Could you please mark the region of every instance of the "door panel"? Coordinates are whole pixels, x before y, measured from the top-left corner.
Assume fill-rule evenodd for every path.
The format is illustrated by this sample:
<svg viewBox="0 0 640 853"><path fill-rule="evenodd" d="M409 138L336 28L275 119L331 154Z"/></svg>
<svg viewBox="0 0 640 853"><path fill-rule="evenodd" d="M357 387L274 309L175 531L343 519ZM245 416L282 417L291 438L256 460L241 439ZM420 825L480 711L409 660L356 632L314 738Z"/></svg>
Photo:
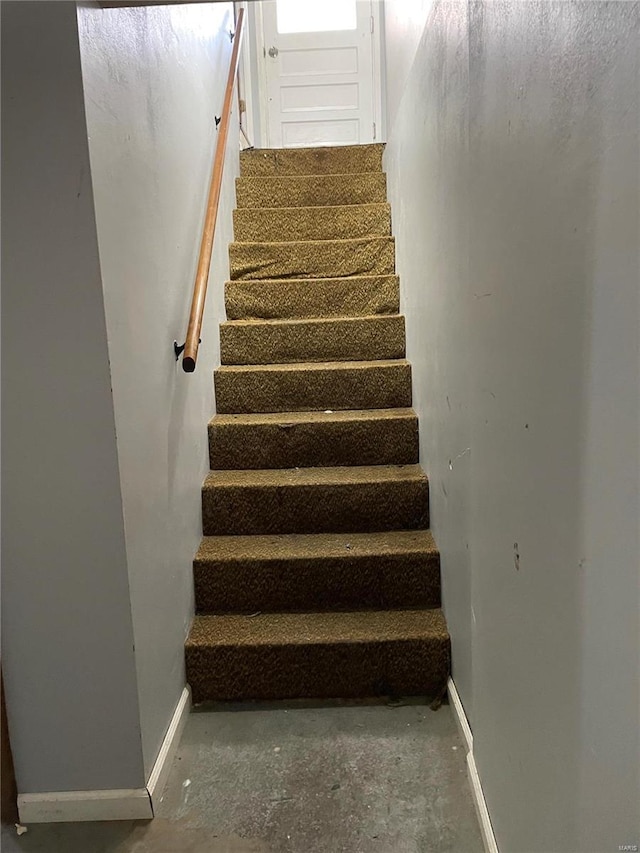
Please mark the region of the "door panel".
<svg viewBox="0 0 640 853"><path fill-rule="evenodd" d="M339 109L358 109L358 88L357 84L341 83L332 83L334 84L294 86L283 86L280 91L281 99L280 105L282 112L317 111L334 108Z"/></svg>
<svg viewBox="0 0 640 853"><path fill-rule="evenodd" d="M360 144L360 128L358 119L346 119L330 120L326 118L317 122L306 120L302 122L289 121L282 124L282 141L278 147L306 147Z"/></svg>
<svg viewBox="0 0 640 853"><path fill-rule="evenodd" d="M375 140L377 130L375 124L380 102L380 81L374 78L374 20L371 0L321 0L317 3L309 0L267 0L263 5L264 64L267 100L267 134L269 147L292 147L367 143ZM304 32L292 32L293 27L306 28ZM347 29L337 27L347 25Z"/></svg>
<svg viewBox="0 0 640 853"><path fill-rule="evenodd" d="M267 62L267 67L271 72L270 77L276 86L288 78L299 77L313 78L324 75L358 75L358 51L356 47L321 48L310 47L305 49L285 48L279 50L279 68L274 71L272 62Z"/></svg>

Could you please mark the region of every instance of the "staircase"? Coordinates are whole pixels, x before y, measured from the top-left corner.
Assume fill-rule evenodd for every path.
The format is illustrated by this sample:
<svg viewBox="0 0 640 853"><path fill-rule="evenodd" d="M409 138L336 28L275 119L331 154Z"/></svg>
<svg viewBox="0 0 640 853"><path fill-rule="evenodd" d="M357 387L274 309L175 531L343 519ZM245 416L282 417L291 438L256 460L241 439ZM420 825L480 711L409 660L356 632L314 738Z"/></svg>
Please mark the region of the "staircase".
<svg viewBox="0 0 640 853"><path fill-rule="evenodd" d="M224 288L228 321L220 326L222 365L215 373L217 413L209 425L210 472L202 488L203 540L194 561L196 616L186 644L186 667L194 701L318 697L357 697L443 694L449 670L450 642L440 603L440 557L428 528L428 480L418 463L418 422L412 407L411 368L405 357L404 318L399 315L399 289L380 144L353 147L249 151L242 154L234 224L235 242L230 246L231 280Z"/></svg>

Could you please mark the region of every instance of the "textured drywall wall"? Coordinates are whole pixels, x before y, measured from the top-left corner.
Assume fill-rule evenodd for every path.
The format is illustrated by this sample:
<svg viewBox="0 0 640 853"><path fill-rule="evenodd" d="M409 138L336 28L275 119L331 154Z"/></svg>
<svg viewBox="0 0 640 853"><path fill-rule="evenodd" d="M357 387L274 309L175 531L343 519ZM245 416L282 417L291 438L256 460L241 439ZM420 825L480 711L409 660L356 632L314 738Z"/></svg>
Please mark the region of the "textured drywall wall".
<svg viewBox="0 0 640 853"><path fill-rule="evenodd" d="M386 105L386 118L387 136L394 123L399 105L426 22L434 0L383 0L384 55L384 70ZM373 0L378 3L382 0Z"/></svg>
<svg viewBox="0 0 640 853"><path fill-rule="evenodd" d="M216 136L213 117L221 112L231 50L229 31L234 28L232 4L212 4L101 10L92 6L79 7L80 36L95 205L106 312L131 595L145 767L149 773L184 684L184 641L192 616L192 559L201 537L200 487L207 469L207 423L214 411L212 371L219 362L218 322L224 319L223 284L228 275L228 257L238 160L237 109L232 117L207 306L196 373L185 375L173 354L173 340L184 341Z"/></svg>
<svg viewBox="0 0 640 853"><path fill-rule="evenodd" d="M469 542L469 369L468 232L467 200L468 86L467 5L461 2L435 10L419 47L419 59L407 83L385 156L401 290L401 311L407 315L407 347L412 356L414 405L420 416L420 454L430 476L431 523L442 554L443 599L451 632L454 676L468 716L472 717L471 660L471 588ZM395 53L401 53L401 43L395 45ZM387 60L392 67L393 53Z"/></svg>
<svg viewBox="0 0 640 853"><path fill-rule="evenodd" d="M89 167L75 3L3 3L2 8L2 497L2 663L18 788L20 793L141 787L144 781L124 535L104 312Z"/></svg>
<svg viewBox="0 0 640 853"><path fill-rule="evenodd" d="M442 555L445 612L453 635L453 671L473 728L476 759L500 850L522 853L593 853L639 842L640 821L638 665L639 467L639 102L640 11L637 3L459 3L436 3L427 22L390 136L386 160L408 337L407 354L414 366L416 407L420 416L422 461L431 478L432 524Z"/></svg>

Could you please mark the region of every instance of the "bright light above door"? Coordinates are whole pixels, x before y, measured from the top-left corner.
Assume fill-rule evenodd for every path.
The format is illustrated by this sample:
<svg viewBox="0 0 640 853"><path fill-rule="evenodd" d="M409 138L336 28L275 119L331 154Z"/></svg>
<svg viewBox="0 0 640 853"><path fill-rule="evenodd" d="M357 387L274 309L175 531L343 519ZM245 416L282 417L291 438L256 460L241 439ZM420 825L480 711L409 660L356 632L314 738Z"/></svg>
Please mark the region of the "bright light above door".
<svg viewBox="0 0 640 853"><path fill-rule="evenodd" d="M280 34L353 30L357 28L356 0L321 0L314 2L307 0L277 0L277 29Z"/></svg>

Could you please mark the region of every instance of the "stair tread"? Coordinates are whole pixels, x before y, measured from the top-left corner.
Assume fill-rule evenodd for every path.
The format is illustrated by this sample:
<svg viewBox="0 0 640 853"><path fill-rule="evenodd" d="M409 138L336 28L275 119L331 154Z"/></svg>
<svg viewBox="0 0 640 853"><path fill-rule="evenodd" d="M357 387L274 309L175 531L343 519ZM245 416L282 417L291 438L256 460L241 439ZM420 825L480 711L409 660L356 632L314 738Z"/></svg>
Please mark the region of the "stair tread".
<svg viewBox="0 0 640 853"><path fill-rule="evenodd" d="M282 154L287 155L324 154L328 160L332 155L339 154L352 155L369 150L374 151L382 150L386 147L384 142L369 143L345 145L325 146L302 146L294 148L253 148L250 150L242 152L242 157L251 158Z"/></svg>
<svg viewBox="0 0 640 853"><path fill-rule="evenodd" d="M438 550L430 530L398 530L366 533L336 533L222 536L209 536L203 538L194 561L201 564L213 561L290 560L310 558L319 559L346 556L373 557L392 554L437 554Z"/></svg>
<svg viewBox="0 0 640 853"><path fill-rule="evenodd" d="M339 239L347 234L351 237L385 237L391 235L391 205L387 202L376 201L357 204L323 204L294 207L238 207L233 212L234 237L237 243L252 242L257 238L252 235L260 235L259 240L269 239L267 235L275 234L277 240L328 240ZM321 232L331 235L322 237L313 236Z"/></svg>
<svg viewBox="0 0 640 853"><path fill-rule="evenodd" d="M376 315L350 316L335 315L319 317L267 318L252 318L229 320L225 321L221 326L232 328L259 327L261 326L274 327L280 326L297 327L312 325L323 325L330 326L338 323L357 324L378 324L386 321L396 323L403 315L395 314L378 314Z"/></svg>
<svg viewBox="0 0 640 853"><path fill-rule="evenodd" d="M336 421L347 422L407 419L414 420L417 416L412 408L400 408L378 409L322 411L312 411L260 413L217 414L211 419L210 424L215 426L241 424L245 425L323 423Z"/></svg>
<svg viewBox="0 0 640 853"><path fill-rule="evenodd" d="M234 213L242 212L242 214L251 214L261 213L275 215L284 214L288 213L298 215L302 214L306 211L313 211L323 215L331 216L332 212L344 210L349 211L353 211L367 209L375 210L384 209L390 209L390 204L387 200L382 202L366 202L349 204L347 203L340 203L333 205L307 205L303 207L282 207L284 206L256 208L257 209L235 208ZM307 175L306 177L326 177L322 175ZM287 176L283 175L279 177L303 177L304 176ZM269 177L278 177L274 175Z"/></svg>
<svg viewBox="0 0 640 853"><path fill-rule="evenodd" d="M353 409L325 411L292 411L257 413L216 414L208 424L210 459L210 469L284 469L298 467L411 464L419 461L417 414L411 408Z"/></svg>
<svg viewBox="0 0 640 853"><path fill-rule="evenodd" d="M347 237L326 239L312 240L307 239L303 240L271 241L266 240L238 241L234 241L230 245L245 250L255 246L264 246L281 249L285 247L310 244L312 246L326 246L336 244L342 245L351 244L358 244L363 245L368 243L385 244L395 243L395 238L391 235L372 235L361 237Z"/></svg>
<svg viewBox="0 0 640 853"><path fill-rule="evenodd" d="M365 177L375 179L386 178L386 173L376 170L371 170L360 172L336 172L298 173L294 174L280 173L264 175L239 175L235 180L242 181L275 181L322 180L332 181L346 178L353 179L351 178ZM389 199L385 198L381 203L386 203ZM342 204L338 201L336 205Z"/></svg>
<svg viewBox="0 0 640 853"><path fill-rule="evenodd" d="M227 281L225 285L225 307L229 319L251 318L311 318L319 316L375 316L379 314L397 314L399 310L399 278L396 274L352 276L346 279L336 277L249 279Z"/></svg>
<svg viewBox="0 0 640 853"><path fill-rule="evenodd" d="M289 207L238 208L233 211L234 238L236 242L244 242L273 240L278 241L333 239L391 235L391 207L386 201L360 204L316 205Z"/></svg>
<svg viewBox="0 0 640 853"><path fill-rule="evenodd" d="M376 143L361 145L289 148L285 149L256 149L240 152L240 170L242 175L251 174L255 175L268 174L324 174L345 171L382 171L382 156L385 145Z"/></svg>
<svg viewBox="0 0 640 853"><path fill-rule="evenodd" d="M301 278L316 277L320 275L347 278L354 275L391 274L395 273L395 241L393 236L368 236L364 237L322 240L264 241L233 242L229 245L230 275L232 280L244 279Z"/></svg>
<svg viewBox="0 0 640 853"><path fill-rule="evenodd" d="M268 278L257 280L227 280L226 285L235 287L238 286L255 286L259 285L263 286L276 285L302 285L306 287L312 287L315 282L321 283L327 283L348 284L361 282L362 283L375 283L383 280L387 281L392 278L396 283L399 279L398 273L382 273L378 274L366 274L351 276L345 279L338 276L320 276L313 278L301 277L295 278L283 277ZM347 316L345 315L335 315L338 316Z"/></svg>
<svg viewBox="0 0 640 853"><path fill-rule="evenodd" d="M249 487L254 488L275 487L338 486L347 484L351 485L363 483L416 482L427 481L427 476L419 464L393 465L322 467L316 468L221 470L210 471L206 478L203 486L204 490L220 487Z"/></svg>
<svg viewBox="0 0 640 853"><path fill-rule="evenodd" d="M330 611L303 613L261 613L251 616L230 614L220 615L196 615L186 643L187 648L218 646L245 646L379 643L426 639L448 642L449 636L442 610L438 608L413 610L353 611Z"/></svg>
<svg viewBox="0 0 640 853"><path fill-rule="evenodd" d="M400 313L359 317L337 317L295 318L260 320L256 318L223 322L220 326L220 355L222 364L242 365L279 363L330 362L349 360L394 359L404 357L406 353L405 332L405 319Z"/></svg>
<svg viewBox="0 0 640 853"><path fill-rule="evenodd" d="M411 365L405 358L370 361L305 361L270 364L222 365L213 372L218 413L222 413L347 410L410 407L412 403L411 382Z"/></svg>
<svg viewBox="0 0 640 853"><path fill-rule="evenodd" d="M299 174L295 175L275 174L260 176L252 176L242 175L236 179L236 203L238 208L291 207L301 207L329 205L336 206L353 203L383 203L387 201L386 177L382 171L322 174Z"/></svg>
<svg viewBox="0 0 640 853"><path fill-rule="evenodd" d="M331 370L335 371L344 370L366 370L374 368L400 366L406 367L410 363L405 359L385 359L372 361L346 361L324 362L303 362L276 364L238 365L222 365L215 371L226 373L257 372L290 372Z"/></svg>
<svg viewBox="0 0 640 853"><path fill-rule="evenodd" d="M292 188L315 187L322 186L341 189L345 183L356 184L369 189L380 190L380 196L360 201L345 200L339 196L326 202L331 206L342 206L348 204L382 204L387 202L386 191L386 175L382 172L354 172L350 173L286 174L273 174L261 176L243 175L236 178L236 186L241 189L262 188L276 188L283 187ZM303 201L297 206L287 193L287 202L279 204L269 199L257 206L270 208L323 206L322 200L312 197L318 204L311 204L307 201ZM246 206L238 204L238 208Z"/></svg>

